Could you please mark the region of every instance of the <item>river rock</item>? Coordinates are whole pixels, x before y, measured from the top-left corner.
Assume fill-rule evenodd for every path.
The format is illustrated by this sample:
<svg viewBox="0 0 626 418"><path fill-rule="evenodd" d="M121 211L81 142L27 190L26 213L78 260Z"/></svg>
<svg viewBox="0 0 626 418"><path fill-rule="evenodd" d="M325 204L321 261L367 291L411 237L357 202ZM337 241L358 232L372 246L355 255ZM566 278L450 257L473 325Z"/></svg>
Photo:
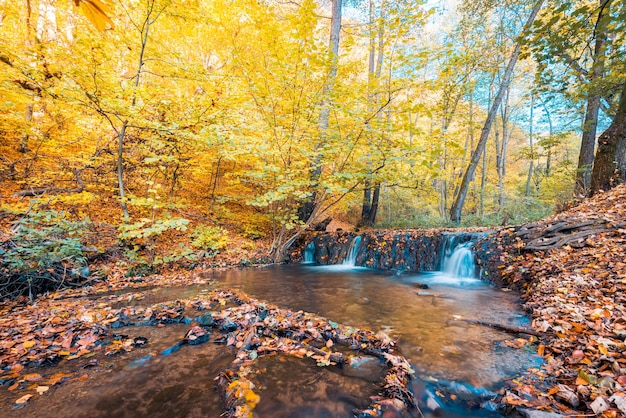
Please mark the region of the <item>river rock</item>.
<svg viewBox="0 0 626 418"><path fill-rule="evenodd" d="M384 366L378 358L369 356L353 356L343 365L343 374L347 376L355 377L372 382L379 382L384 374L385 368Z"/></svg>
<svg viewBox="0 0 626 418"><path fill-rule="evenodd" d="M232 320L228 319L226 319L222 324L220 328L223 331L228 332L232 332L236 330L237 330L238 326Z"/></svg>
<svg viewBox="0 0 626 418"><path fill-rule="evenodd" d="M565 416L560 414L542 411L523 408L519 408L518 410L522 415L523 417L528 418L562 418Z"/></svg>
<svg viewBox="0 0 626 418"><path fill-rule="evenodd" d="M197 321L200 325L207 326L211 326L215 323L214 322L212 314L208 313L200 316Z"/></svg>

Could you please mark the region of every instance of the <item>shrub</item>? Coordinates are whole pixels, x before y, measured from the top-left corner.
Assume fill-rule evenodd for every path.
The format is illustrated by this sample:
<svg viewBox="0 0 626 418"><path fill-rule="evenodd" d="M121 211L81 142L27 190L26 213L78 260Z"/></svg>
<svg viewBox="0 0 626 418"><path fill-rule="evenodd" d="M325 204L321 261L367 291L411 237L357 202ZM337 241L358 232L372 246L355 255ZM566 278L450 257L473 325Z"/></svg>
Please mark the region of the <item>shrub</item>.
<svg viewBox="0 0 626 418"><path fill-rule="evenodd" d="M174 251L164 256L159 256L155 254L157 238L164 233L171 230L182 231L186 231L189 220L182 218L171 218L167 216L163 218L154 220L146 218L132 224L124 224L119 226L119 230L118 239L125 249L125 254L131 266L127 272L127 276L147 276L157 272L157 266L170 261L174 261L179 258Z"/></svg>
<svg viewBox="0 0 626 418"><path fill-rule="evenodd" d="M67 214L63 212L47 211L33 212L13 223L13 234L0 250L3 261L0 265L2 272L3 279L0 285L0 297L15 297L26 294L30 296L31 300L38 294L46 291L64 286L77 284L90 275L81 240L89 230L89 219L78 221L71 221L67 219Z"/></svg>
<svg viewBox="0 0 626 418"><path fill-rule="evenodd" d="M223 228L219 227L199 227L193 234L193 238L192 245L197 248L209 252L216 252L227 247L230 242L227 231Z"/></svg>

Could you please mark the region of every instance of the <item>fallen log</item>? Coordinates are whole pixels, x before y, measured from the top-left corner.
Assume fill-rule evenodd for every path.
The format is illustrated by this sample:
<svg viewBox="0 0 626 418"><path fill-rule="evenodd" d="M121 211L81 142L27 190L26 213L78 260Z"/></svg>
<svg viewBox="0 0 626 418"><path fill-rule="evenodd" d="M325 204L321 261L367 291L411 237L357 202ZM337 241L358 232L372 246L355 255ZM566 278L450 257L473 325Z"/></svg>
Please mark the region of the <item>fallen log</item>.
<svg viewBox="0 0 626 418"><path fill-rule="evenodd" d="M500 330L508 333L515 334L524 334L534 336L541 338L547 338L554 337L554 335L550 333L543 332L527 329L525 328L506 325L477 320L462 318L454 318L457 320L463 321L471 324L485 326Z"/></svg>
<svg viewBox="0 0 626 418"><path fill-rule="evenodd" d="M85 185L82 179L81 174L81 170L76 169L75 172L75 179L78 187L72 188L42 187L38 188L31 188L14 193L12 197L37 197L46 194L74 193L80 193L84 191Z"/></svg>
<svg viewBox="0 0 626 418"><path fill-rule="evenodd" d="M598 229L585 230L574 234L548 238L540 238L532 240L525 244L525 248L528 249L538 251L542 251L560 247L587 237L593 235L612 231L612 228L596 228Z"/></svg>

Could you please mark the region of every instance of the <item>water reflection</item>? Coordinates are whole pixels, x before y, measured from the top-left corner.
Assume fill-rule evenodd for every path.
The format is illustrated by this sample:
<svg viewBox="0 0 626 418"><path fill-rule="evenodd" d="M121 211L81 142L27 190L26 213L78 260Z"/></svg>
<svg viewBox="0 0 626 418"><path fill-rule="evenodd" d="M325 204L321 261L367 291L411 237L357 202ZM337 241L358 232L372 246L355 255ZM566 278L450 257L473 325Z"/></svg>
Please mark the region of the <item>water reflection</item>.
<svg viewBox="0 0 626 418"><path fill-rule="evenodd" d="M517 296L502 292L477 279L465 278L460 279L441 273L407 274L341 266L292 265L288 266L273 266L262 269L232 270L214 275L225 286L239 288L252 296L289 309L313 312L348 325L386 331L399 340L399 346L404 355L412 361L418 373L439 377L448 380L464 381L480 387L493 387L524 367L536 364L536 358L525 352L497 346L497 342L511 337L493 329L469 324L454 318L458 317L518 326L526 320L520 309ZM417 288L416 284L428 284L428 289Z"/></svg>
<svg viewBox="0 0 626 418"><path fill-rule="evenodd" d="M239 288L250 295L287 309L313 312L343 324L384 331L397 338L400 351L409 359L418 375L412 386L425 417L491 417L500 415L490 409L487 400L492 390L521 370L536 364L536 358L527 352L499 346L498 341L511 337L492 329L456 320L454 316L518 326L526 320L519 308L517 297L493 288L481 281L469 278L459 279L444 273L410 274L344 266L319 266L308 264L228 271L210 274L219 281L218 286ZM196 346L185 346L170 355L159 354L180 340L189 326L181 323L164 327L128 327L119 329L119 333L147 337L150 344L123 356L105 357L101 351L97 356L99 367L85 369L93 359L80 359L72 366L76 375L89 373L89 379L72 381L51 389L49 395L40 402L34 400L23 410L11 410L14 397L9 396L0 408L1 416L152 417L218 417L222 411L221 402L214 389L214 379L218 372L227 367L234 357L234 349L209 343ZM255 410L257 417L348 417L353 409L367 407L371 395L377 392L376 383L349 375L336 368L323 368L286 357L272 357L260 361L256 380L262 400ZM129 293L128 304L148 304L195 295L207 291L207 287L196 286L181 288L161 288L148 292L140 299ZM435 393L453 393L457 399L468 399L463 405L451 404Z"/></svg>

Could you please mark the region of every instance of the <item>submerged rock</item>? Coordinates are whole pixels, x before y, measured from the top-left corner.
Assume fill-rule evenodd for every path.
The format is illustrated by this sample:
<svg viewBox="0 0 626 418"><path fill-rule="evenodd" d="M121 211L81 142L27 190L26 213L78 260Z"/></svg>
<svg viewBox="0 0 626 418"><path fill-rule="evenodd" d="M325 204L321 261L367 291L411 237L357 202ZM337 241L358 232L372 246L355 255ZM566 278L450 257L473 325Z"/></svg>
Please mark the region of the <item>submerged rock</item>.
<svg viewBox="0 0 626 418"><path fill-rule="evenodd" d="M343 365L343 375L354 377L373 382L380 381L383 375L384 375L385 367L378 358L369 356L353 356Z"/></svg>

